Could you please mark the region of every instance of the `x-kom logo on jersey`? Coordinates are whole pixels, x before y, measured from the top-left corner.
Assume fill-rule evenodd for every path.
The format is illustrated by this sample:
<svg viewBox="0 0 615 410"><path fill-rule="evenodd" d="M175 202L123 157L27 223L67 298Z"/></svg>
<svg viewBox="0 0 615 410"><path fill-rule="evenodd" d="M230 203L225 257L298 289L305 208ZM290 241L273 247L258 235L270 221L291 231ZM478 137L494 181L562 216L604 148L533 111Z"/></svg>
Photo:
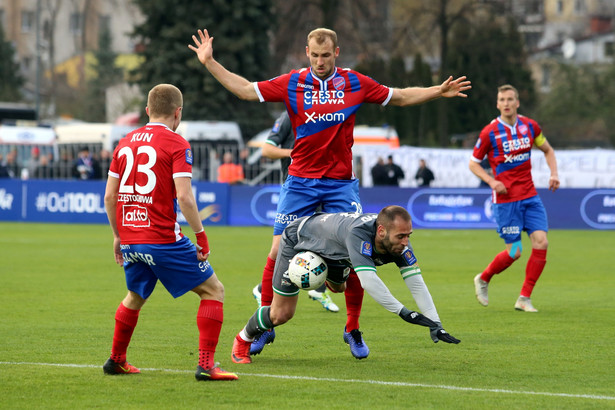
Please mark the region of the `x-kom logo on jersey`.
<svg viewBox="0 0 615 410"><path fill-rule="evenodd" d="M338 123L342 123L346 120L346 116L344 112L328 113L318 113L314 112L310 113L305 112L307 117L305 123L311 122L316 123L319 121L326 121Z"/></svg>
<svg viewBox="0 0 615 410"><path fill-rule="evenodd" d="M307 117L305 123L311 122L316 123L316 118L315 120L316 114L315 112L312 113L306 113Z"/></svg>

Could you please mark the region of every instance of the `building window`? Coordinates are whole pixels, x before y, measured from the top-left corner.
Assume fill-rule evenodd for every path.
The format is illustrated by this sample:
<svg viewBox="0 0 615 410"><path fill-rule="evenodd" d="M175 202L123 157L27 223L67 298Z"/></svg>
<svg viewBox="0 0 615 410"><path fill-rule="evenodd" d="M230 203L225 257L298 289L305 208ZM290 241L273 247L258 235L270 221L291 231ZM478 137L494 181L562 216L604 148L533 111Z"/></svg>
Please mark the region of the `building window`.
<svg viewBox="0 0 615 410"><path fill-rule="evenodd" d="M69 28L70 32L74 35L78 35L81 34L82 28L82 26L83 14L76 12L75 13L71 13L69 23Z"/></svg>
<svg viewBox="0 0 615 410"><path fill-rule="evenodd" d="M27 33L32 31L34 30L35 22L35 13L31 11L22 11L21 16L21 30L23 33Z"/></svg>
<svg viewBox="0 0 615 410"><path fill-rule="evenodd" d="M611 57L615 56L615 45L613 41L608 41L604 43L604 52L605 56L610 57Z"/></svg>
<svg viewBox="0 0 615 410"><path fill-rule="evenodd" d="M0 26L4 27L2 28L6 27L4 17L4 9L0 8Z"/></svg>
<svg viewBox="0 0 615 410"><path fill-rule="evenodd" d="M25 56L21 58L21 68L23 72L29 72L32 66L32 57L28 56Z"/></svg>
<svg viewBox="0 0 615 410"><path fill-rule="evenodd" d="M563 0L558 0L556 3L556 13L559 14L563 14L564 4Z"/></svg>
<svg viewBox="0 0 615 410"><path fill-rule="evenodd" d="M574 7L575 13L580 14L584 14L586 11L586 7L585 0L575 0L574 5Z"/></svg>
<svg viewBox="0 0 615 410"><path fill-rule="evenodd" d="M110 33L111 29L111 17L108 15L100 15L99 18L99 32L109 31Z"/></svg>

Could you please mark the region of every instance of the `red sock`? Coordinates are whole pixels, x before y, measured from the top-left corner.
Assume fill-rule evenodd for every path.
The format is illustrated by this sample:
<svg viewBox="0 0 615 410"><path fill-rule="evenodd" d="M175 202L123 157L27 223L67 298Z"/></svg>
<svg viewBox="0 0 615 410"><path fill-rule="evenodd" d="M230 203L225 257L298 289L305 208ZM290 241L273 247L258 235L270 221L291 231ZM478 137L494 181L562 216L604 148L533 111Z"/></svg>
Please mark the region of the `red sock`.
<svg viewBox="0 0 615 410"><path fill-rule="evenodd" d="M207 370L214 366L214 355L218 342L223 320L223 303L216 300L201 300L199 309L197 315L197 325L199 332L199 365Z"/></svg>
<svg viewBox="0 0 615 410"><path fill-rule="evenodd" d="M547 249L532 249L532 252L526 266L526 273L525 280L523 284L521 292L521 296L530 297L534 287L542 272L546 263L546 257Z"/></svg>
<svg viewBox="0 0 615 410"><path fill-rule="evenodd" d="M115 314L115 325L111 353L111 359L117 363L124 363L126 360L126 354L128 346L137 323L140 310L136 310L130 309L124 306L121 302Z"/></svg>
<svg viewBox="0 0 615 410"><path fill-rule="evenodd" d="M494 275L498 274L510 266L515 260L514 258L511 258L508 251L504 250L496 255L492 262L491 262L483 272L480 278L488 283Z"/></svg>
<svg viewBox="0 0 615 410"><path fill-rule="evenodd" d="M261 296L261 306L270 306L273 298L272 280L275 264L275 260L268 257L266 264L263 271L262 283Z"/></svg>
<svg viewBox="0 0 615 410"><path fill-rule="evenodd" d="M345 298L347 311L346 333L359 328L359 319L361 311L364 292L359 279L354 270L351 270L350 274L346 282Z"/></svg>

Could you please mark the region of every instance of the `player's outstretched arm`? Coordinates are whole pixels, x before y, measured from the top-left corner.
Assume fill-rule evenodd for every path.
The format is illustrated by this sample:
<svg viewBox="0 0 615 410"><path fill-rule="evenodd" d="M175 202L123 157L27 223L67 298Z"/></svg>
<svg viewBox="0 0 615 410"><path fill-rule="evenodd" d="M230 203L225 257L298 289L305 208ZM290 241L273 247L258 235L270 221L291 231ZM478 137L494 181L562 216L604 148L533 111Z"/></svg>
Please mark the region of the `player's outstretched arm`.
<svg viewBox="0 0 615 410"><path fill-rule="evenodd" d="M429 327L431 336L435 343L441 340L447 343L459 344L460 340L455 338L444 330L439 322L436 322L419 313L403 307L399 314L402 319L409 323L416 324L422 326Z"/></svg>
<svg viewBox="0 0 615 410"><path fill-rule="evenodd" d="M241 99L245 100L254 101L259 99L253 84L246 79L229 71L213 58L213 41L214 37L209 36L208 31L199 29L197 32L198 36L194 35L191 37L195 45L189 44L188 47L196 53L198 59L217 80L228 90Z"/></svg>
<svg viewBox="0 0 615 410"><path fill-rule="evenodd" d="M393 88L393 94L390 101L390 105L401 106L408 106L420 104L442 97L448 98L457 97L467 97L464 91L471 89L471 82L467 80L465 76L455 79L451 76L438 86L424 87L409 87L401 89Z"/></svg>
<svg viewBox="0 0 615 410"><path fill-rule="evenodd" d="M459 97L467 98L467 94L463 93L471 88L471 83L466 76L462 76L457 78L453 80L453 76L451 76L440 85L441 96L446 98Z"/></svg>

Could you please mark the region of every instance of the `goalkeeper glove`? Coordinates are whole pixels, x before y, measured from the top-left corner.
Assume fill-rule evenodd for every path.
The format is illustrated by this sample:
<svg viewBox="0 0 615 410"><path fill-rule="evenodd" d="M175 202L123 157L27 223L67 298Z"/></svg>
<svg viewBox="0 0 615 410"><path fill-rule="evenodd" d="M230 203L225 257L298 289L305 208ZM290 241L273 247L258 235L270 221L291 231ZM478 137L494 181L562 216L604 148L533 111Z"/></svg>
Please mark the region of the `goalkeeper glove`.
<svg viewBox="0 0 615 410"><path fill-rule="evenodd" d="M436 343L441 340L447 343L451 343L456 344L460 343L460 340L456 338L449 334L444 330L439 322L433 322L437 325L434 327L430 327L430 333L432 340Z"/></svg>
<svg viewBox="0 0 615 410"><path fill-rule="evenodd" d="M197 243L196 246L197 250L204 256L205 256L209 255L210 251L210 250L207 237L204 230L201 231L195 234Z"/></svg>
<svg viewBox="0 0 615 410"><path fill-rule="evenodd" d="M410 323L427 327L438 327L437 323L433 321L425 316L417 312L408 309L403 307L399 314L400 317L407 322Z"/></svg>

